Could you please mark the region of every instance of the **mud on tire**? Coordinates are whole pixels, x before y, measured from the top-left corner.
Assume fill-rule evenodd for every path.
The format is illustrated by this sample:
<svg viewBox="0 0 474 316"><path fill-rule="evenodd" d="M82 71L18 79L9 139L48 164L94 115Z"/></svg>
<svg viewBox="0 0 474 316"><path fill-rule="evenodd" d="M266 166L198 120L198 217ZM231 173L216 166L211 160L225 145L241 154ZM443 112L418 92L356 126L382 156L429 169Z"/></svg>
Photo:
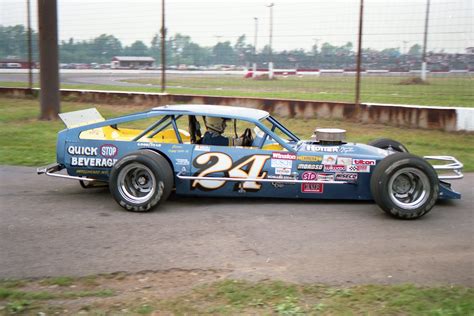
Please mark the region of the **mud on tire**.
<svg viewBox="0 0 474 316"><path fill-rule="evenodd" d="M394 217L402 219L415 219L424 215L430 211L434 205L438 197L439 191L439 182L437 173L431 165L423 159L417 156L406 153L395 153L383 159L376 167L372 175L370 186L373 197L375 201L382 210Z"/></svg>
<svg viewBox="0 0 474 316"><path fill-rule="evenodd" d="M156 152L149 150L142 150L128 154L121 158L114 166L111 171L109 182L110 192L119 205L129 211L136 212L145 212L149 211L163 201L167 199L171 192L174 183L173 172L168 162L163 156Z"/></svg>

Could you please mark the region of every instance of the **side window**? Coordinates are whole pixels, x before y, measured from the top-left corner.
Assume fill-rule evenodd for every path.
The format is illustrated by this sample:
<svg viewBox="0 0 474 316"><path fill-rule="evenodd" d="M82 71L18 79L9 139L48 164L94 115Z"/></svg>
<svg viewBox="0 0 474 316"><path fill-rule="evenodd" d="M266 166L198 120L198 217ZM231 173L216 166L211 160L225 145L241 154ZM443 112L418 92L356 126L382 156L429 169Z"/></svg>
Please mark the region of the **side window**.
<svg viewBox="0 0 474 316"><path fill-rule="evenodd" d="M179 143L179 141L172 123L174 117L166 116L156 116L154 117L126 122L83 131L80 135L80 139L94 139L120 141L132 141L136 139L136 141L149 142L174 143ZM183 143L189 142L189 134L183 125L183 129L179 128L179 132ZM146 134L142 134L148 130L149 130ZM136 138L142 135L138 140Z"/></svg>
<svg viewBox="0 0 474 316"><path fill-rule="evenodd" d="M221 118L215 117L196 117L197 120L201 128L202 137L201 142L203 144L218 146L234 146L253 147L254 145L253 141L255 137L253 130L255 124L247 121Z"/></svg>

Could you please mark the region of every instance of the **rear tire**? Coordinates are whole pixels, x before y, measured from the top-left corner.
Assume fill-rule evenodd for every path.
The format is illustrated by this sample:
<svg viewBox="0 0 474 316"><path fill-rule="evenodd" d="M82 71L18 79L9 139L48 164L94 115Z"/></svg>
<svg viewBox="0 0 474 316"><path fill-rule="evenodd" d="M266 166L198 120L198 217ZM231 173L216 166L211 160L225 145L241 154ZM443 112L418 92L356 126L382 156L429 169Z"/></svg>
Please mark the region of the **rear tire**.
<svg viewBox="0 0 474 316"><path fill-rule="evenodd" d="M382 139L377 139L372 141L368 143L368 145L382 149L387 150L398 152L404 152L408 153L409 152L407 148L404 145L397 141L391 139L385 138L380 138Z"/></svg>
<svg viewBox="0 0 474 316"><path fill-rule="evenodd" d="M437 173L431 165L423 159L408 153L395 153L383 159L376 167L372 175L370 185L372 194L375 201L382 210L391 216L402 219L416 219L426 214L431 210L438 198L439 190L439 182Z"/></svg>
<svg viewBox="0 0 474 316"><path fill-rule="evenodd" d="M167 199L171 192L174 183L173 172L168 162L163 156L156 152L149 150L142 150L127 155L121 158L114 166L111 171L109 182L110 192L119 205L129 211L136 212L146 212L157 206L161 202Z"/></svg>

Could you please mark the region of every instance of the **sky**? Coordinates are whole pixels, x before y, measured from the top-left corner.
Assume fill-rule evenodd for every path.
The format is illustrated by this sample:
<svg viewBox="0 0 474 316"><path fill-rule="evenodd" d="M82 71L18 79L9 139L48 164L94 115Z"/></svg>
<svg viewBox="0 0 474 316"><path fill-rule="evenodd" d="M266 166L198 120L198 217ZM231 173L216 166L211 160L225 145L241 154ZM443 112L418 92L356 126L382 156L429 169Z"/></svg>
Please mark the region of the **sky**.
<svg viewBox="0 0 474 316"><path fill-rule="evenodd" d="M256 37L258 51L269 43L270 15L269 3L273 3L273 49L278 51L302 48L309 51L316 42L320 45L325 42L340 46L351 41L356 48L360 0L314 0L310 1L292 0L219 0L192 1L188 0L166 0L166 22L169 34L180 33L191 36L193 41L203 46L212 46L221 41L230 41L234 44L239 35L246 34L247 42L253 45ZM161 26L161 0L58 0L59 39L64 40L72 37L77 40L89 40L103 33L115 35L125 45L129 45L139 39L148 45ZM365 0L364 11L364 32L363 47L378 49L397 46L403 52L415 43L422 44L427 0ZM464 52L464 48L474 46L473 26L474 22L474 0L431 0L428 45L428 50L452 52ZM26 24L26 0L0 0L0 25ZM33 28L37 29L36 0L31 0L33 12L32 19ZM255 18L259 19L255 33Z"/></svg>

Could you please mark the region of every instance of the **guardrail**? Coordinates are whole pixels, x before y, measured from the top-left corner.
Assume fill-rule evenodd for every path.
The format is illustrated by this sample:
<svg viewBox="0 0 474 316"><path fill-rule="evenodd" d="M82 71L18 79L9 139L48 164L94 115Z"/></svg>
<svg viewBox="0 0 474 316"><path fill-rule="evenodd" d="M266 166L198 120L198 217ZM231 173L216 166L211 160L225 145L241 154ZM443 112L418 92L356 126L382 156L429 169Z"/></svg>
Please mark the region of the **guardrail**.
<svg viewBox="0 0 474 316"><path fill-rule="evenodd" d="M113 91L62 89L60 91L62 100L84 102L121 105L143 105L153 107L166 104L177 104L181 103L200 104L231 105L262 109L282 117L309 118L348 119L357 119L365 123L371 123L412 128L433 129L448 131L474 131L474 108L443 107L385 104L369 103L361 104L360 111L356 112L355 104L344 102L333 102L305 100L220 96L192 95L157 93ZM24 97L38 94L39 89L30 90L26 88L0 87L0 96Z"/></svg>

